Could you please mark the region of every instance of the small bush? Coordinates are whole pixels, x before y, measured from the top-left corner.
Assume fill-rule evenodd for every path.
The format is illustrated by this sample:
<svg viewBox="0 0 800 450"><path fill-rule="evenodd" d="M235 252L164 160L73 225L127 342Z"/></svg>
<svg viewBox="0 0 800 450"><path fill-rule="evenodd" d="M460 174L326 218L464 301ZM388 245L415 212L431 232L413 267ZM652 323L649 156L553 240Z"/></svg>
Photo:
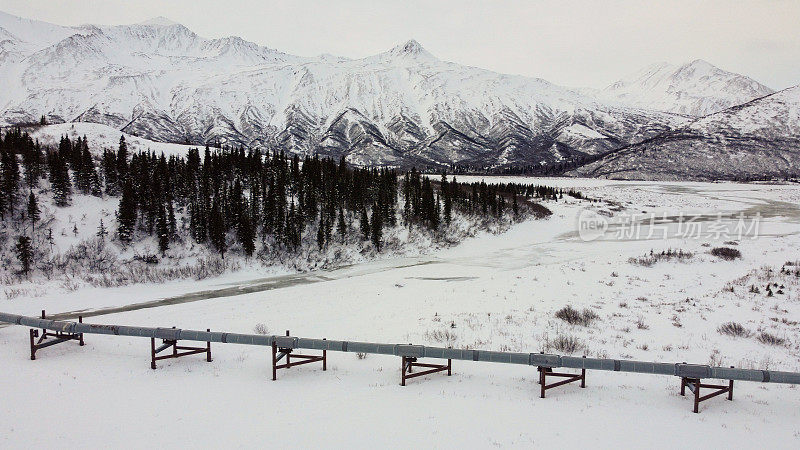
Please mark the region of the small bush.
<svg viewBox="0 0 800 450"><path fill-rule="evenodd" d="M362 352L357 352L356 355L357 359L362 360L366 358L367 354Z"/></svg>
<svg viewBox="0 0 800 450"><path fill-rule="evenodd" d="M638 329L642 329L644 330L649 329L649 326L644 322L643 318L639 317L636 323Z"/></svg>
<svg viewBox="0 0 800 450"><path fill-rule="evenodd" d="M558 352L570 354L574 353L584 348L584 344L576 337L568 335L559 334L556 338L551 341L548 341L547 346Z"/></svg>
<svg viewBox="0 0 800 450"><path fill-rule="evenodd" d="M767 345L782 346L786 344L786 340L783 338L781 338L767 332L762 332L757 336L757 340L762 343Z"/></svg>
<svg viewBox="0 0 800 450"><path fill-rule="evenodd" d="M259 323L254 326L254 332L257 334L264 335L268 335L269 331L266 325L262 323Z"/></svg>
<svg viewBox="0 0 800 450"><path fill-rule="evenodd" d="M583 311L579 311L568 305L555 312L555 317L565 321L570 324L575 325L589 326L591 323L599 317L595 312L589 309L583 309Z"/></svg>
<svg viewBox="0 0 800 450"><path fill-rule="evenodd" d="M729 247L716 247L709 252L714 256L718 257L722 259L730 261L736 259L741 258L741 253L738 249L734 249Z"/></svg>
<svg viewBox="0 0 800 450"><path fill-rule="evenodd" d="M723 334L736 337L747 337L751 334L744 326L738 323L734 322L728 322L719 326L717 330L720 334Z"/></svg>
<svg viewBox="0 0 800 450"><path fill-rule="evenodd" d="M659 253L651 250L649 254L635 258L629 258L629 263L635 265L649 267L653 266L656 262L673 260L684 261L690 259L694 256L693 253L679 249L678 250L668 249Z"/></svg>

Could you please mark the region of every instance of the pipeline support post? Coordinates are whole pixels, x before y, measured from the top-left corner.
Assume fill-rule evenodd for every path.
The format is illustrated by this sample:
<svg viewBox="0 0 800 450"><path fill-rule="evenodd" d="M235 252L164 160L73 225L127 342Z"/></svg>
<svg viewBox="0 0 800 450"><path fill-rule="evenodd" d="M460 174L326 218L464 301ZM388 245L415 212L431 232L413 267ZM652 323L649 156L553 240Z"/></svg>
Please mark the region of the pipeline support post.
<svg viewBox="0 0 800 450"><path fill-rule="evenodd" d="M277 369L288 369L295 366L317 362L322 362L322 370L327 371L327 350L322 349L322 355L312 355L293 353L293 348L279 347L274 340L271 346L272 360L272 380L277 381ZM285 356L286 360L284 364L278 364ZM288 338L291 335L288 329L285 334ZM299 361L292 362L291 358L299 359Z"/></svg>
<svg viewBox="0 0 800 450"><path fill-rule="evenodd" d="M686 387L693 393L693 413L699 413L699 404L702 402L717 396L727 393L727 400L732 401L733 399L733 380L729 380L727 385L704 384L700 378L685 377L681 377L681 386L680 395L685 396ZM704 395L700 394L701 389L712 389L711 393Z"/></svg>
<svg viewBox="0 0 800 450"><path fill-rule="evenodd" d="M70 333L58 331L53 332L43 328L40 337L39 331L33 328L29 330L30 356L30 360L35 360L37 351L43 348L73 340L77 340L80 346L85 346L83 333ZM41 310L41 319L46 319L46 314L45 310ZM82 323L82 316L78 316L79 323ZM52 338L55 340L46 341L47 338Z"/></svg>
<svg viewBox="0 0 800 450"><path fill-rule="evenodd" d="M178 345L179 340L175 339L162 339L162 345L156 348L155 338L151 338L151 369L155 370L157 368L156 361L177 358L192 355L206 353L206 362L212 362L211 347L211 342L207 341L205 347L194 347ZM159 356L158 354L171 348L172 349L171 353ZM205 331L210 332L210 328Z"/></svg>
<svg viewBox="0 0 800 450"><path fill-rule="evenodd" d="M554 372L552 368L539 366L537 369L539 373L539 379L538 384L540 384L540 398L545 398L546 390L561 386L570 383L580 381L580 388L586 388L585 379L586 370L582 368L580 374ZM552 377L563 378L563 380L547 385L547 377Z"/></svg>
<svg viewBox="0 0 800 450"><path fill-rule="evenodd" d="M447 376L452 376L452 360L448 359L446 364L441 364L419 363L416 357L406 356L402 356L401 367L401 386L406 386L406 380L409 379L440 372L447 371ZM420 367L428 369L421 372L413 373L413 367Z"/></svg>

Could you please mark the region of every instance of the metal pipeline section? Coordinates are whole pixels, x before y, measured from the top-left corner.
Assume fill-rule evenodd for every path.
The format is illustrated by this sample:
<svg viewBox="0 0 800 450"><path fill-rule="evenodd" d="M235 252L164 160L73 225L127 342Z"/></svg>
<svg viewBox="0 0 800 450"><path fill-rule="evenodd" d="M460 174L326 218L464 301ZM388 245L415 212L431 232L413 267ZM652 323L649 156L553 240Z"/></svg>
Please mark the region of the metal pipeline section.
<svg viewBox="0 0 800 450"><path fill-rule="evenodd" d="M211 332L170 328L152 328L117 325L107 325L51 320L4 313L0 313L0 322L69 333L99 334L207 342L229 343L247 345L270 346L274 343L282 348L320 350L426 358L448 359L526 365L551 368L565 368L665 375L705 379L720 379L769 383L800 384L800 373L793 372L718 367L681 363L669 363L563 356L552 354L457 349L405 344L389 344L304 338L288 336L243 334L220 332Z"/></svg>

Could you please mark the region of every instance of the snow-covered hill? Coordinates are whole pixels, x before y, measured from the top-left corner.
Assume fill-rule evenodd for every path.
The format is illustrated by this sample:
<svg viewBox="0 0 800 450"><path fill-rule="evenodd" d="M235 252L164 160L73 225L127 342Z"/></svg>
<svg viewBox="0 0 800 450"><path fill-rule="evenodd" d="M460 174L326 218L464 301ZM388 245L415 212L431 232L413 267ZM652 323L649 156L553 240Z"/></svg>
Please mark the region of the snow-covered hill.
<svg viewBox="0 0 800 450"><path fill-rule="evenodd" d="M773 93L773 90L748 77L722 70L703 60L696 60L681 66L677 66L667 63L660 63L652 65L623 80L616 82L597 93L598 97L610 101L634 107L698 116L703 116Z"/></svg>
<svg viewBox="0 0 800 450"><path fill-rule="evenodd" d="M598 161L578 169L575 173L579 175L637 179L742 179L768 177L784 178L800 176L800 85L697 119L685 126L639 144L630 146L611 153Z"/></svg>
<svg viewBox="0 0 800 450"><path fill-rule="evenodd" d="M43 146L57 147L61 137L65 136L73 140L86 137L89 143L89 147L97 156L101 155L104 149L118 150L120 138L124 136L128 148L132 153L151 151L158 154L185 156L190 148L198 148L191 145L157 142L128 134L103 124L83 122L76 122L32 127L26 129L33 139L38 141Z"/></svg>
<svg viewBox="0 0 800 450"><path fill-rule="evenodd" d="M233 37L207 40L181 25L160 19L134 25L63 27L28 20L22 27L17 17L1 15L0 30L11 36L0 52L0 78L7 88L0 91L0 119L7 123L35 122L44 114L50 122L96 122L157 141L201 144L215 140L303 152L318 152L336 157L343 155L356 164L473 164L546 163L585 154L592 154L652 136L682 123L683 117L603 104L590 96L539 79L505 75L439 60L413 39L379 55L353 60L325 55L314 58L292 56ZM21 27L28 31L24 36L15 34Z"/></svg>

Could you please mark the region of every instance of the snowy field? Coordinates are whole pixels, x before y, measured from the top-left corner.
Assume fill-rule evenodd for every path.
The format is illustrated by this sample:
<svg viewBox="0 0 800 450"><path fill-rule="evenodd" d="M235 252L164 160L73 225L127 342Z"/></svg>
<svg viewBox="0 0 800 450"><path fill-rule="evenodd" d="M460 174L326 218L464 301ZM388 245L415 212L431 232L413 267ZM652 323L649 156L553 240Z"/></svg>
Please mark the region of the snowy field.
<svg viewBox="0 0 800 450"><path fill-rule="evenodd" d="M546 205L555 212L548 220L521 222L502 235L484 234L434 254L369 262L330 271L269 277L251 270L214 279L105 289L93 288L0 300L1 311L29 315L89 310L98 315L88 322L220 330L252 334L257 326L277 335L288 329L295 336L513 351L567 353L557 345L562 338L572 338L575 355L800 371L800 292L797 263L800 259L800 188L795 186L692 183L649 183L504 177L506 181L575 187L598 202L566 200ZM329 352L327 373L315 364L279 371L277 381L271 381L269 350L261 347L214 344L212 364L199 356L161 362L157 371L149 369L149 341L139 338L87 335L84 348L70 343L44 349L30 362L26 328L0 327L0 386L0 448L32 447L56 443L71 448L177 446L213 447L428 447L461 448L554 446L559 447L744 447L797 448L800 444L800 387L736 382L733 403L718 397L701 404L700 414L691 413L691 398L679 396L679 378L589 371L586 390L572 384L549 391L547 399L539 399L535 367L454 361L452 378L437 374L412 380L401 388L398 357ZM584 208L608 222L606 232L585 241L578 229ZM598 317L586 325L570 325L554 316L565 305L592 311ZM680 214L700 218L698 235L681 235ZM729 261L710 254L712 248L723 246L740 250L741 258ZM745 330L737 338L717 330L733 320ZM760 220L746 222L750 234L736 235L740 212ZM691 257L658 259L657 255L669 249L692 253ZM778 339L769 344L763 333Z"/></svg>

